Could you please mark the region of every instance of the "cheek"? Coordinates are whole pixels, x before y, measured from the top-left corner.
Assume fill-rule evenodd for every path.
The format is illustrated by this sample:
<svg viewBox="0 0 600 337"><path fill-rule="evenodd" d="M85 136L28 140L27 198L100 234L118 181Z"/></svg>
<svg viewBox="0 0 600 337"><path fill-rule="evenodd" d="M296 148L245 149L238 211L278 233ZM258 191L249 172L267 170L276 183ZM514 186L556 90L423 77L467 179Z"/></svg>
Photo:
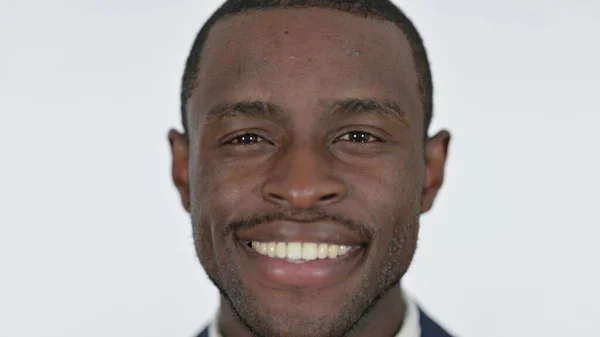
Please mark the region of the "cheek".
<svg viewBox="0 0 600 337"><path fill-rule="evenodd" d="M418 162L411 158L404 160L380 160L376 168L365 170L355 177L352 184L357 195L358 202L367 206L375 223L380 225L376 230L386 236L391 234L395 228L414 221L414 217L419 214L421 190L420 176Z"/></svg>
<svg viewBox="0 0 600 337"><path fill-rule="evenodd" d="M219 273L220 265L227 265L226 259L229 255L225 249L229 246L224 242L223 230L226 223L231 220L232 210L236 210L236 205L245 198L243 191L245 190L243 175L233 175L229 170L225 170L221 167L202 162L195 170L190 170L191 215L196 252L207 274L214 280L220 280Z"/></svg>
<svg viewBox="0 0 600 337"><path fill-rule="evenodd" d="M384 199L385 203L399 206L402 205L409 206L414 198L419 194L420 178L420 172L418 162L411 157L405 160L388 161L381 161L376 177L372 177L373 185L369 190L374 199Z"/></svg>
<svg viewBox="0 0 600 337"><path fill-rule="evenodd" d="M420 187L418 166L412 161L397 161L386 165L379 166L383 169L377 175L377 180L373 177L367 181L362 182L370 188L365 189L363 204L368 206L376 227L374 233L375 234L372 258L374 266L381 266L390 273L389 277L393 278L408 267L415 251L418 233L418 221L420 212Z"/></svg>
<svg viewBox="0 0 600 337"><path fill-rule="evenodd" d="M397 196L401 198L402 207L408 210L414 210L418 215L419 213L421 200L423 181L424 163L423 150L419 147L412 149L409 156L399 165L397 169L391 168L396 171L391 173L389 177L397 177L388 183L394 187L393 193Z"/></svg>
<svg viewBox="0 0 600 337"><path fill-rule="evenodd" d="M197 223L206 230L210 230L215 240L219 240L221 232L219 230L227 223L243 214L248 215L247 211L252 209L252 205L256 205L256 198L251 197L257 195L258 175L256 166L240 165L233 165L220 161L218 165L208 160L202 163L202 170L198 172L191 191L193 195L192 199L194 214L198 219ZM247 213L239 213L245 207Z"/></svg>

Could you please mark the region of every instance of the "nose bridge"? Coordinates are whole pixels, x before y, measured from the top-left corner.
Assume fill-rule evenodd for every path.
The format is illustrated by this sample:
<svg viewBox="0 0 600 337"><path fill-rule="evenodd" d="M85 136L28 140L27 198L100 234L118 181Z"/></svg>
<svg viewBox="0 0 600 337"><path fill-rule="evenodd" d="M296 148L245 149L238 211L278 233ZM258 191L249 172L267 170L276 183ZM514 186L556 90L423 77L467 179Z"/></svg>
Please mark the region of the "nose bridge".
<svg viewBox="0 0 600 337"><path fill-rule="evenodd" d="M331 162L327 157L326 152L308 144L298 144L289 148L287 153L280 158L274 165L269 177L263 188L263 195L266 200L284 206L293 208L306 209L317 206L336 202L342 199L346 194L345 184L335 176Z"/></svg>

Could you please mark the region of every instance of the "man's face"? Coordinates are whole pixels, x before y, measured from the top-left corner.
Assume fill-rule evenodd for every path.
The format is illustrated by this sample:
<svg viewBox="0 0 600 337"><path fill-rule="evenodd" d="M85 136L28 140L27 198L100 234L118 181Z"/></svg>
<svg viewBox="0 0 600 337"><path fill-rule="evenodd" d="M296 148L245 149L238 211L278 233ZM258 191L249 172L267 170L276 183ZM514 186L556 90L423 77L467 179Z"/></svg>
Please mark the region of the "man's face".
<svg viewBox="0 0 600 337"><path fill-rule="evenodd" d="M420 213L428 209L441 182L448 136L444 134L425 145L424 115L410 46L402 32L392 23L368 19L324 9L279 9L259 11L225 18L215 25L206 41L199 70L198 85L188 105L189 147L185 147L182 137L172 134L174 153L174 176L192 220L197 253L206 271L241 320L259 336L337 336L349 330L390 287L396 286L411 262L416 246Z"/></svg>

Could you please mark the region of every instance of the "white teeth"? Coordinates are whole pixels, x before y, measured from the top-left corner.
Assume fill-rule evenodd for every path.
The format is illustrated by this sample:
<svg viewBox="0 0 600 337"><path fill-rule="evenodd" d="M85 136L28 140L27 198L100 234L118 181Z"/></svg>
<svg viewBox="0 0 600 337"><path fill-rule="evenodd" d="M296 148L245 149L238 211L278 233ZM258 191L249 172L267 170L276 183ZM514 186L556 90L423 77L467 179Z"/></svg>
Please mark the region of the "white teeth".
<svg viewBox="0 0 600 337"><path fill-rule="evenodd" d="M328 244L325 244L323 243L318 246L318 258L320 259L324 259L328 257Z"/></svg>
<svg viewBox="0 0 600 337"><path fill-rule="evenodd" d="M328 257L331 258L336 258L338 255L339 246L334 244L333 245L329 245L328 252Z"/></svg>
<svg viewBox="0 0 600 337"><path fill-rule="evenodd" d="M317 258L317 244L315 243L304 243L302 246L302 259L307 261L314 260Z"/></svg>
<svg viewBox="0 0 600 337"><path fill-rule="evenodd" d="M286 243L282 242L278 242L276 246L276 256L279 258L285 258L287 254L287 247Z"/></svg>
<svg viewBox="0 0 600 337"><path fill-rule="evenodd" d="M352 250L353 246L347 245L341 245L321 243L310 243L293 242L289 243L283 242L271 242L267 243L263 242L252 241L251 244L252 249L263 255L273 258L285 259L290 262L301 263L317 259L324 259L328 258L333 259L346 254Z"/></svg>
<svg viewBox="0 0 600 337"><path fill-rule="evenodd" d="M276 250L277 244L275 243L268 243L267 246L267 255L270 257L275 257L276 255Z"/></svg>
<svg viewBox="0 0 600 337"><path fill-rule="evenodd" d="M260 243L259 246L259 252L264 255L267 255L267 243Z"/></svg>
<svg viewBox="0 0 600 337"><path fill-rule="evenodd" d="M341 245L340 244L338 252L338 256L341 256L346 254L350 251L352 247L351 246Z"/></svg>
<svg viewBox="0 0 600 337"><path fill-rule="evenodd" d="M302 243L296 242L292 242L294 243L288 243L287 246L287 258L293 260L298 260L302 258Z"/></svg>

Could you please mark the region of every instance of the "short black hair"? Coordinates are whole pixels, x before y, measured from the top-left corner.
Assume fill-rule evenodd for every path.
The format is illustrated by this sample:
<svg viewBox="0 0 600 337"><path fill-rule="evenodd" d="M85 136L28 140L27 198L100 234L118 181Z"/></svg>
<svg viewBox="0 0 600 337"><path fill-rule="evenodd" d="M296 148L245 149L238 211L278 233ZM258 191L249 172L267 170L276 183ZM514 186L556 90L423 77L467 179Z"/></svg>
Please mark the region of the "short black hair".
<svg viewBox="0 0 600 337"><path fill-rule="evenodd" d="M400 9L389 0L227 0L206 22L196 37L186 62L182 80L181 95L181 110L184 132L188 137L188 131L186 105L196 86L201 53L205 42L212 27L222 18L239 13L246 13L250 11L283 8L308 8L313 7L330 9L349 13L367 18L377 19L394 23L405 35L410 44L415 65L419 80L418 84L421 95L422 106L424 111L425 127L426 135L433 113L433 87L431 70L426 50L421 37L414 25Z"/></svg>

